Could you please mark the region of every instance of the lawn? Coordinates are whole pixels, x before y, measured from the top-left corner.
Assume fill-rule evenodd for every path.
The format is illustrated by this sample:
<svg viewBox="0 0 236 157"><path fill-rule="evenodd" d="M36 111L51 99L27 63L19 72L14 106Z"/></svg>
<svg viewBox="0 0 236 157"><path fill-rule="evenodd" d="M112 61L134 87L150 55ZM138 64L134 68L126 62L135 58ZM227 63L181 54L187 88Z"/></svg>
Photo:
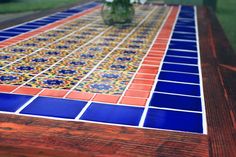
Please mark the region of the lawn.
<svg viewBox="0 0 236 157"><path fill-rule="evenodd" d="M29 11L44 10L55 8L73 3L81 1L82 0L0 0L0 14L9 13L16 13Z"/></svg>
<svg viewBox="0 0 236 157"><path fill-rule="evenodd" d="M227 36L230 41L231 45L233 46L235 53L236 51L236 0L218 0L217 10L216 13L219 20Z"/></svg>

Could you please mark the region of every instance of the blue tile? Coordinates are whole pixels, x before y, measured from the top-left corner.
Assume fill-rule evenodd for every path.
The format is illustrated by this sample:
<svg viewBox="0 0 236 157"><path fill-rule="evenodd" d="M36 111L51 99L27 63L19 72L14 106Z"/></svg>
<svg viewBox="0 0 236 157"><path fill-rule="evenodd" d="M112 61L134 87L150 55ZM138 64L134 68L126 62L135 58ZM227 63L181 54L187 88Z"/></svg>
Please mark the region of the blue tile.
<svg viewBox="0 0 236 157"><path fill-rule="evenodd" d="M23 26L15 27L19 29L23 29L32 30L36 28L32 26L27 26L21 25Z"/></svg>
<svg viewBox="0 0 236 157"><path fill-rule="evenodd" d="M158 82L155 88L155 91L171 93L182 94L187 95L200 96L200 86L198 85L183 84L177 83L168 82L158 81Z"/></svg>
<svg viewBox="0 0 236 157"><path fill-rule="evenodd" d="M185 32L191 33L195 33L196 29L195 31L195 28L187 27L179 26L175 26L174 31Z"/></svg>
<svg viewBox="0 0 236 157"><path fill-rule="evenodd" d="M21 33L17 32L11 32L3 31L5 32L0 32L0 36L8 37L12 37L17 35Z"/></svg>
<svg viewBox="0 0 236 157"><path fill-rule="evenodd" d="M196 40L196 36L193 34L189 34L177 33L173 33L172 38L174 39L178 39L191 40Z"/></svg>
<svg viewBox="0 0 236 157"><path fill-rule="evenodd" d="M176 81L181 82L197 83L199 83L199 77L198 75L188 74L179 73L171 72L161 72L159 76L159 79L164 80Z"/></svg>
<svg viewBox="0 0 236 157"><path fill-rule="evenodd" d="M189 58L174 57L170 56L166 56L164 59L164 62L181 63L186 64L190 64L197 65L198 64L198 60L197 59Z"/></svg>
<svg viewBox="0 0 236 157"><path fill-rule="evenodd" d="M154 93L152 97L150 102L150 106L166 108L178 109L183 110L200 111L202 111L201 104L201 98L191 97L182 96L172 95L158 93Z"/></svg>
<svg viewBox="0 0 236 157"><path fill-rule="evenodd" d="M86 120L100 122L111 123L129 125L138 126L140 120L143 112L143 108L135 107L123 106L117 105L113 105L97 103L92 103L82 116L81 118L82 120Z"/></svg>
<svg viewBox="0 0 236 157"><path fill-rule="evenodd" d="M9 38L1 37L0 36L0 41L4 41L5 40Z"/></svg>
<svg viewBox="0 0 236 157"><path fill-rule="evenodd" d="M29 31L30 30L25 30L21 29L11 28L12 29L8 29L4 31L13 32L17 32L24 33Z"/></svg>
<svg viewBox="0 0 236 157"><path fill-rule="evenodd" d="M167 55L174 55L179 56L194 57L198 57L198 53L196 52L188 52L182 51L172 50L168 50L167 53Z"/></svg>
<svg viewBox="0 0 236 157"><path fill-rule="evenodd" d="M0 111L13 112L17 111L19 108L32 98L32 96L20 95L12 94L8 94L0 93Z"/></svg>
<svg viewBox="0 0 236 157"><path fill-rule="evenodd" d="M196 66L184 65L180 65L174 64L164 63L162 67L162 70L177 71L182 72L195 73L199 73L198 67Z"/></svg>
<svg viewBox="0 0 236 157"><path fill-rule="evenodd" d="M70 119L74 119L80 112L87 103L88 102L71 100L63 99L52 98L44 97L39 97L36 99L29 105L23 110L22 109L21 113L26 114L36 115L53 117L66 118Z"/></svg>
<svg viewBox="0 0 236 157"><path fill-rule="evenodd" d="M180 12L179 14L179 18L185 18L194 19L194 13L188 12Z"/></svg>
<svg viewBox="0 0 236 157"><path fill-rule="evenodd" d="M165 110L153 109L149 109L145 120L144 127L156 128L163 129L173 130L180 131L192 132L199 133L203 133L202 119L202 115L198 113L181 112L175 111Z"/></svg>

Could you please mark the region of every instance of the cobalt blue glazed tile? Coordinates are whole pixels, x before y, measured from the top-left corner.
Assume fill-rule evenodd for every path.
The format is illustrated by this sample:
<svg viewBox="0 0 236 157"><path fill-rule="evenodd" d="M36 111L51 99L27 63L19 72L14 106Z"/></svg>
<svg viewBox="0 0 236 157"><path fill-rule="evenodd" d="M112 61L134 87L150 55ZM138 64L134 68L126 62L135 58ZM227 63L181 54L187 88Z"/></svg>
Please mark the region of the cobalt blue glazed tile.
<svg viewBox="0 0 236 157"><path fill-rule="evenodd" d="M129 125L138 126L143 112L143 108L135 107L123 106L117 105L113 105L97 103L92 103L82 116L81 119L84 120L94 121L98 122L111 123Z"/></svg>
<svg viewBox="0 0 236 157"><path fill-rule="evenodd" d="M192 132L197 133L203 133L202 118L202 114L198 113L183 112L166 110L154 109L149 109L145 120L144 127L156 128L163 129L173 130L180 131Z"/></svg>
<svg viewBox="0 0 236 157"><path fill-rule="evenodd" d="M4 41L5 40L9 38L1 37L0 36L0 41Z"/></svg>
<svg viewBox="0 0 236 157"><path fill-rule="evenodd" d="M194 8L191 6L182 5L181 7L181 11L183 11L194 12Z"/></svg>
<svg viewBox="0 0 236 157"><path fill-rule="evenodd" d="M180 12L179 14L179 18L187 18L194 19L194 13L188 12Z"/></svg>
<svg viewBox="0 0 236 157"><path fill-rule="evenodd" d="M17 32L9 32L3 31L5 32L0 32L0 36L7 37L12 37L17 35L21 33Z"/></svg>
<svg viewBox="0 0 236 157"><path fill-rule="evenodd" d="M184 32L191 33L195 33L196 29L195 31L195 28L190 27L176 26L175 25L174 31Z"/></svg>
<svg viewBox="0 0 236 157"><path fill-rule="evenodd" d="M195 83L199 83L199 75L189 74L178 73L172 72L161 72L159 75L159 79L164 80L176 81L181 82Z"/></svg>
<svg viewBox="0 0 236 157"><path fill-rule="evenodd" d="M173 33L172 38L174 39L178 39L191 40L196 40L196 36L193 34L189 34L177 33Z"/></svg>
<svg viewBox="0 0 236 157"><path fill-rule="evenodd" d="M196 66L184 65L180 65L174 64L164 63L162 67L162 70L177 71L182 72L195 73L199 73L198 67Z"/></svg>
<svg viewBox="0 0 236 157"><path fill-rule="evenodd" d="M176 44L170 44L169 47L171 49L177 49L186 50L197 51L197 49L196 45L188 45L182 44L184 45Z"/></svg>
<svg viewBox="0 0 236 157"><path fill-rule="evenodd" d="M172 50L168 50L167 53L167 55L184 56L187 57L198 57L198 53L196 52L188 52L182 51Z"/></svg>
<svg viewBox="0 0 236 157"><path fill-rule="evenodd" d="M5 31L12 32L17 32L24 33L29 31L27 30L19 29L13 28L9 29L8 29Z"/></svg>
<svg viewBox="0 0 236 157"><path fill-rule="evenodd" d="M23 25L16 28L23 29L25 29L32 30L36 28L33 26L27 26Z"/></svg>
<svg viewBox="0 0 236 157"><path fill-rule="evenodd" d="M17 111L19 108L32 98L32 96L23 95L9 94L0 93L0 111L13 112Z"/></svg>
<svg viewBox="0 0 236 157"><path fill-rule="evenodd" d="M166 108L178 109L183 110L200 111L202 111L201 104L201 98L191 97L182 96L172 95L158 93L154 93L152 97L150 102L150 106Z"/></svg>
<svg viewBox="0 0 236 157"><path fill-rule="evenodd" d="M73 119L77 116L87 103L87 102L82 101L78 101L65 99L61 99L44 97L39 97L36 99L24 109L21 112L21 113L26 114L36 115L53 117L64 118Z"/></svg>
<svg viewBox="0 0 236 157"><path fill-rule="evenodd" d="M170 44L173 45L177 45L188 46L192 46L196 47L196 42L190 41L179 41L171 40ZM183 32L182 34L184 34Z"/></svg>
<svg viewBox="0 0 236 157"><path fill-rule="evenodd" d="M170 56L166 56L164 59L164 62L181 63L186 64L190 64L197 65L198 64L198 60L197 59L189 58L174 57Z"/></svg>
<svg viewBox="0 0 236 157"><path fill-rule="evenodd" d="M182 94L187 95L200 96L200 86L198 85L183 84L177 83L168 82L158 81L157 85L156 86L155 91L171 93Z"/></svg>

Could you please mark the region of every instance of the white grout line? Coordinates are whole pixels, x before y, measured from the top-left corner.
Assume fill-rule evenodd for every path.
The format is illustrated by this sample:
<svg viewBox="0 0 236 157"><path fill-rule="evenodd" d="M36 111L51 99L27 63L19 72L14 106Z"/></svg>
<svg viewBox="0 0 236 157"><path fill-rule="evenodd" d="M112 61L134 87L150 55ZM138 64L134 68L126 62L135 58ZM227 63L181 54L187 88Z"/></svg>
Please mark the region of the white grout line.
<svg viewBox="0 0 236 157"><path fill-rule="evenodd" d="M159 24L159 29L156 34L151 44L150 45L148 50L144 57L143 57L141 62L140 62L139 66L136 71L133 75L133 76L130 81L127 85L125 89L122 94L117 103L120 104L121 104L122 99L125 95L126 92L132 83L136 75L141 67L141 66L145 65L143 63L150 51L151 51L152 47L156 41L156 40L164 25L166 22L168 16L169 18L169 14L170 14L172 9L170 9L166 15L166 17L167 18L163 19L162 23ZM144 80L146 79L141 79ZM151 80L153 80L152 78Z"/></svg>
<svg viewBox="0 0 236 157"><path fill-rule="evenodd" d="M159 81L164 82L174 83L178 84L191 85L199 85L199 83L183 82L177 81L167 80L159 79Z"/></svg>
<svg viewBox="0 0 236 157"><path fill-rule="evenodd" d="M196 75L200 75L197 73L184 72L171 70L162 70L162 72L170 72L174 73L187 74Z"/></svg>
<svg viewBox="0 0 236 157"><path fill-rule="evenodd" d="M198 59L198 57L192 57L186 56L172 55L167 55L169 54L165 55L171 57L181 58L194 59Z"/></svg>
<svg viewBox="0 0 236 157"><path fill-rule="evenodd" d="M85 112L91 104L93 102L91 101L87 102L87 103L84 107L76 117L75 120L79 120L81 117ZM95 97L95 93L91 99L91 100Z"/></svg>
<svg viewBox="0 0 236 157"><path fill-rule="evenodd" d="M122 41L113 49L96 65L93 69L91 69L89 73L79 81L77 83L74 87L71 88L69 92L67 92L67 94L62 98L66 98L76 87L90 75L97 69L99 65L109 57L114 51L118 49L120 45L124 43L127 38L135 32L137 28L141 26L152 13L153 13L155 9L155 8L151 10L153 11L150 11L140 23L134 28L132 30L129 34L126 35L126 37L124 37Z"/></svg>
<svg viewBox="0 0 236 157"><path fill-rule="evenodd" d="M198 67L198 65L196 64L190 64L182 63L172 62L168 62L164 61L164 63L178 65L182 65L189 66Z"/></svg>
<svg viewBox="0 0 236 157"><path fill-rule="evenodd" d="M22 110L36 99L44 90L41 91L36 95L29 100L16 111L15 110L15 114L19 114Z"/></svg>
<svg viewBox="0 0 236 157"><path fill-rule="evenodd" d="M202 112L200 111L187 110L179 109L170 108L160 107L150 106L149 108L162 110L166 110L173 111L182 112L195 113L202 114Z"/></svg>
<svg viewBox="0 0 236 157"><path fill-rule="evenodd" d="M196 34L194 32L190 32L180 31L175 31L175 33L185 34L194 35ZM193 41L191 40L186 40L189 41Z"/></svg>
<svg viewBox="0 0 236 157"><path fill-rule="evenodd" d="M86 43L74 50L70 53L56 62L56 63L53 64L46 69L37 74L33 77L19 86L14 90L10 93L12 93L21 87L25 85L29 82L31 81L40 75L44 73L59 63L70 56L71 55L76 52L80 49L84 47L85 46L86 46L99 38L104 32L108 31L111 27L108 28L102 32L98 35L94 37L94 38L90 40Z"/></svg>
<svg viewBox="0 0 236 157"><path fill-rule="evenodd" d="M153 85L152 89L150 93L150 95L148 99L143 113L141 119L139 123L139 127L143 127L144 125L145 120L147 115L148 110L150 101L151 101L152 96L154 93L155 88L158 80L157 78L159 77L160 73L161 70L163 65L164 59L168 49L171 39L175 25L178 18L179 13L180 11L180 7L178 7L178 11L175 18L175 21L172 23L173 25L171 29L171 33L169 37L165 51L165 52L161 61L160 64L158 72L156 76L155 83Z"/></svg>
<svg viewBox="0 0 236 157"><path fill-rule="evenodd" d="M168 50L182 51L185 52L193 53L197 53L197 51L193 50L180 49L176 49L170 48Z"/></svg>
<svg viewBox="0 0 236 157"><path fill-rule="evenodd" d="M19 61L20 61L25 58L31 55L35 54L40 51L48 47L48 46L58 42L61 40L62 40L74 34L75 33L84 29L90 25L92 25L92 24L97 22L98 21L100 20L97 20L92 23L86 25L82 27L78 30L72 32L63 37L56 40L46 45L45 46L38 49L29 54L26 55L12 62L11 62L8 64L0 68L1 69L7 68L6 67L11 65ZM36 34L38 35L34 35L36 36L40 36L40 34ZM20 42L27 40L26 38L25 40L21 40ZM51 29L46 32L53 30L54 29ZM13 44L15 45L18 43ZM30 37L31 38L34 36ZM19 47L21 47L20 45Z"/></svg>
<svg viewBox="0 0 236 157"><path fill-rule="evenodd" d="M181 96L186 97L200 98L202 98L200 96L190 95L183 94L173 93L165 92L159 91L155 91L152 93L157 93L169 95Z"/></svg>
<svg viewBox="0 0 236 157"><path fill-rule="evenodd" d="M196 28L195 26L196 31L197 45L198 54L199 58L198 62L199 66L198 65L199 70L200 84L201 101L202 107L202 114L203 130L203 134L207 134L207 125L206 112L205 101L203 87L203 79L201 65L201 61L200 48L199 41L200 43L199 36L198 23L197 12L197 8L198 7L194 6L194 11L195 15L194 17L196 24Z"/></svg>

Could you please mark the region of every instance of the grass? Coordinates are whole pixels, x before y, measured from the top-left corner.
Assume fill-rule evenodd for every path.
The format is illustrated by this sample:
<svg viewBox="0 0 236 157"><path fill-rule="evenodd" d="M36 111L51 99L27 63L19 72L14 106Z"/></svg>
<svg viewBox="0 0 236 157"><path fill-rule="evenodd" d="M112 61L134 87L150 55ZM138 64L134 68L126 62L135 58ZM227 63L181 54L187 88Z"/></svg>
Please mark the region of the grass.
<svg viewBox="0 0 236 157"><path fill-rule="evenodd" d="M218 3L216 13L219 20L227 36L230 41L230 42L234 49L234 52L236 52L236 19L235 21L236 14L236 10L235 5L236 7L236 1L234 0L218 0Z"/></svg>
<svg viewBox="0 0 236 157"><path fill-rule="evenodd" d="M11 13L16 13L30 11L44 10L51 9L66 5L76 2L78 2L81 0L0 0L0 14Z"/></svg>

